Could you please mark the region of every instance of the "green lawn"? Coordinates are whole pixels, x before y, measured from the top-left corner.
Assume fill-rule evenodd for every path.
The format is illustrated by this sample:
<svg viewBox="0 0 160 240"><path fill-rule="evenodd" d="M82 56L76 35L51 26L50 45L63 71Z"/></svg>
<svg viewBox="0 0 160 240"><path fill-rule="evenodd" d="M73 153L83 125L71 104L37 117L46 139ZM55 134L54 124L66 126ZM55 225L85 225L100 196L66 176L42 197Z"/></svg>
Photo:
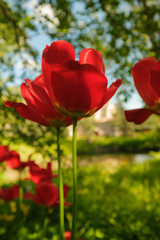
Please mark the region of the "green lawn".
<svg viewBox="0 0 160 240"><path fill-rule="evenodd" d="M159 155L154 159L141 164L125 164L123 163L115 165L109 164L103 166L91 164L87 166L79 168L78 175L78 230L80 237L84 237L88 240L96 240L100 239L107 240L147 240L156 240L160 239L160 234L159 230L160 222L160 160ZM58 208L45 208L33 204L31 200L26 200L22 206L22 210L18 211L18 201L6 202L0 201L0 240L29 240L31 239L58 240ZM70 229L71 223L72 206L65 208L65 221L66 229ZM71 169L64 169L64 182L71 187L72 178ZM44 223L44 215L47 226L44 232L45 237L41 236ZM67 200L72 202L72 190L70 190ZM24 189L35 187L26 183L23 184ZM53 181L57 183L57 179Z"/></svg>

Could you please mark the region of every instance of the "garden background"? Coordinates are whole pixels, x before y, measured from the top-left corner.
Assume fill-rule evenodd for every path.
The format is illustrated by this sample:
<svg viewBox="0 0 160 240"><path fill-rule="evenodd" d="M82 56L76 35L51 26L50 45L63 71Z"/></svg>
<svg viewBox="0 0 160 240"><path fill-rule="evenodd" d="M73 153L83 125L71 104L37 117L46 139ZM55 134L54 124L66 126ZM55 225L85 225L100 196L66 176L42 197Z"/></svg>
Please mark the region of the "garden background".
<svg viewBox="0 0 160 240"><path fill-rule="evenodd" d="M133 1L127 0L85 0L78 1L66 0L32 0L28 1L22 0L1 0L0 7L0 145L9 145L11 150L15 150L20 154L23 161L27 160L30 154L35 161L43 167L46 167L48 161L53 160L53 172L57 173L56 150L56 136L54 128L44 127L20 117L14 109L8 108L2 103L6 100L22 102L19 85L27 78L33 80L41 70L41 54L46 45L56 40L63 39L69 41L75 48L77 56L83 48L94 48L102 53L106 69L106 75L110 83L119 78L123 79L123 84L112 101L117 108L111 121L106 123L114 130L112 134L108 133L104 134L97 130L97 123L93 117L79 121L78 126L84 129L85 134L79 134L78 141L79 166L78 171L78 231L80 236L90 240L102 239L106 240L151 239L160 239L160 159L159 151L160 143L160 125L158 116L151 116L144 124L137 126L126 122L123 111L126 109L137 108L144 105L135 90L131 73L131 69L136 62L145 57L152 56L159 60L160 46L160 0L137 0ZM0 200L0 239L9 240L16 239L20 240L39 239L39 234L42 224L39 216L40 206L37 206L30 201L24 203L20 214L16 208L16 201L6 202ZM68 130L64 129L61 134L64 174L64 182L71 187L71 138ZM45 214L48 225L44 239L58 239L58 209L45 208ZM18 180L18 174L16 170L4 169L2 164L0 175L0 187L8 187ZM70 228L72 207L65 207L65 225ZM72 202L72 190L70 190L67 197L68 201Z"/></svg>

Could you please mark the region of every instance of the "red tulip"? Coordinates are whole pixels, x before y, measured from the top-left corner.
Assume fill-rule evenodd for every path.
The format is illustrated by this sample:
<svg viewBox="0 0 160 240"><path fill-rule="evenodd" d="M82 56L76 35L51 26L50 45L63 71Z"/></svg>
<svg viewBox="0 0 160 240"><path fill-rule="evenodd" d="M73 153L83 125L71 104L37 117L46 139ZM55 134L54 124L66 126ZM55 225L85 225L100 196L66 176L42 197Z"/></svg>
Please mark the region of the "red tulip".
<svg viewBox="0 0 160 240"><path fill-rule="evenodd" d="M34 195L31 193L25 193L24 195L24 199L33 199L34 202L39 205L50 206L54 205L56 202L58 198L58 190L57 188L51 181L47 180L41 180L36 186L36 194Z"/></svg>
<svg viewBox="0 0 160 240"><path fill-rule="evenodd" d="M5 161L9 154L10 154L9 147L7 146L1 146L0 144L0 162L1 162Z"/></svg>
<svg viewBox="0 0 160 240"><path fill-rule="evenodd" d="M17 185L15 185L9 188L5 189L0 188L0 198L6 201L12 200L18 198L19 196L19 186Z"/></svg>
<svg viewBox="0 0 160 240"><path fill-rule="evenodd" d="M25 168L25 167L30 165L34 162L29 160L25 162L22 162L20 159L20 155L15 151L9 151L8 149L7 154L6 153L4 158L3 156L3 161L5 161L7 166L13 169L17 169L21 170Z"/></svg>
<svg viewBox="0 0 160 240"><path fill-rule="evenodd" d="M52 174L51 163L52 162L48 163L47 168L45 169L40 167L36 164L32 164L29 166L29 170L30 180L31 180L35 183L37 184L38 183L42 180L50 180L54 177L55 177L59 176L57 174L55 175Z"/></svg>
<svg viewBox="0 0 160 240"><path fill-rule="evenodd" d="M59 206L60 201L59 200L59 190L53 185L51 181L47 180L41 180L36 186L36 192L35 196L32 192L24 193L24 200L32 199L35 203L39 205L54 206ZM64 185L63 188L64 195L64 199L66 199L69 189L70 188L66 185ZM44 198L44 203L42 203L43 201L42 196L43 198L44 191L41 197L41 194L44 189L45 189L45 193L50 191L50 195L48 192L47 194ZM68 206L72 204L69 202L64 202L64 206ZM53 203L49 205L48 202L51 203L49 202ZM52 200L55 199L54 201ZM46 186L46 190L45 188Z"/></svg>
<svg viewBox="0 0 160 240"><path fill-rule="evenodd" d="M79 56L79 61L75 61L75 54L72 45L65 41L61 40L52 43L50 47L48 45L44 50L42 58L42 73L44 76L46 86L52 103L59 112L67 116L78 117L86 117L90 116L102 107L115 93L123 81L119 80L119 79L115 82L107 89L108 81L104 74L105 70L101 53L93 49L86 49L82 50Z"/></svg>
<svg viewBox="0 0 160 240"><path fill-rule="evenodd" d="M33 164L33 161L30 161L30 157L29 156L28 161L24 162L23 163L20 159L20 155L15 151L9 151L9 150L8 146L0 146L0 162L4 162L5 161L7 166L13 169L17 169L21 170L25 168L25 167Z"/></svg>
<svg viewBox="0 0 160 240"><path fill-rule="evenodd" d="M7 166L13 169L17 168L18 166L19 168L20 162L20 155L15 151L11 151L10 154L9 153L7 160L6 158L6 162Z"/></svg>
<svg viewBox="0 0 160 240"><path fill-rule="evenodd" d="M66 126L72 124L72 119L67 117L65 117L56 112L56 111L52 104L48 95L48 92L44 84L44 80L42 76L43 75L39 75L32 83L29 79L25 79L26 83L22 83L21 88L21 93L27 104L20 103L8 101L5 102L5 105L12 108L15 108L20 115L24 118L38 123L45 126L50 126L57 127Z"/></svg>
<svg viewBox="0 0 160 240"><path fill-rule="evenodd" d="M29 161L25 162L21 162L20 157L20 155L15 151L11 151L10 154L6 160L6 162L7 166L13 169L17 169L21 170L23 169L30 164Z"/></svg>
<svg viewBox="0 0 160 240"><path fill-rule="evenodd" d="M36 203L40 205L51 206L55 203L58 197L58 190L56 186L55 185L54 186L52 182L48 181L42 181L38 183L36 187L36 195L34 200L35 202Z"/></svg>
<svg viewBox="0 0 160 240"><path fill-rule="evenodd" d="M132 74L134 81L135 86L138 92L143 100L148 106L150 108L144 108L125 111L125 116L128 122L133 122L136 124L140 124L142 123L149 118L150 115L154 113L155 114L160 115L160 63L156 59L152 57L148 57L138 62L132 69Z"/></svg>

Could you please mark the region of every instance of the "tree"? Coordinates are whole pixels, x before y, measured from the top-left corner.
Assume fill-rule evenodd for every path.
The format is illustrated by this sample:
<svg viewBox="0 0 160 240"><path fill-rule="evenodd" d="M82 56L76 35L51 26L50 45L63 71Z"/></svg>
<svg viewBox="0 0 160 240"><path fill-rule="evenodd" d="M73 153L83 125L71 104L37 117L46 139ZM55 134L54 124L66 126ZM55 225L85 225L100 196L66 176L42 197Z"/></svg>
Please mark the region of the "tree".
<svg viewBox="0 0 160 240"><path fill-rule="evenodd" d="M15 57L17 54L22 63L22 58L25 64L24 71L27 66L29 56L38 62L36 51L32 48L31 43L32 36L45 32L52 40L61 39L65 39L71 42L76 49L77 54L85 47L92 47L101 51L105 59L107 75L114 78L122 78L125 84L121 88L121 93L128 97L133 90L133 85L131 82L130 71L132 66L140 59L148 56L152 56L158 59L160 48L160 0L137 0L133 1L129 0L74 0L32 0L28 1L22 0L2 0L0 4L1 25L0 34L2 40L0 44L2 49L0 53L1 59L1 63L7 67L13 68ZM24 53L28 55L27 58ZM40 72L40 65L38 69Z"/></svg>

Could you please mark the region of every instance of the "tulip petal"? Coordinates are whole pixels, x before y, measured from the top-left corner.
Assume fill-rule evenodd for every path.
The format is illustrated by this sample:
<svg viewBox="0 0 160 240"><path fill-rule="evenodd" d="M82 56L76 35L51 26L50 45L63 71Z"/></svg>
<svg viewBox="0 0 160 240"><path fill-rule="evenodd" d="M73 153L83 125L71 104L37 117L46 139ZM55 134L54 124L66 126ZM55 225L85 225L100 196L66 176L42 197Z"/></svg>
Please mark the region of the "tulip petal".
<svg viewBox="0 0 160 240"><path fill-rule="evenodd" d="M34 100L33 95L30 90L28 86L27 87L26 83L22 83L20 87L22 96L25 100L28 105L33 108L37 108L37 107Z"/></svg>
<svg viewBox="0 0 160 240"><path fill-rule="evenodd" d="M23 97L28 105L30 107L36 110L46 117L50 118L55 114L55 110L52 105L47 94L43 88L42 87L35 84L34 85L34 80L32 83L29 79L25 79L26 83L21 84L21 93ZM28 87L27 85L28 83Z"/></svg>
<svg viewBox="0 0 160 240"><path fill-rule="evenodd" d="M17 185L13 185L12 187L4 189L0 188L0 198L1 198L6 201L12 200L18 198L19 196L19 186Z"/></svg>
<svg viewBox="0 0 160 240"><path fill-rule="evenodd" d="M134 122L136 124L140 124L142 123L150 117L152 113L153 114L154 112L152 110L144 108L141 109L127 110L123 113L125 113L126 120L129 122Z"/></svg>
<svg viewBox="0 0 160 240"><path fill-rule="evenodd" d="M43 78L42 77L40 78L40 76L43 76L41 74L39 77L38 81L36 80L38 79L33 80L35 81L30 81L29 79L25 79L25 80L28 85L28 87L31 92L35 98L36 98L43 103L45 103L47 105L51 105L51 103L49 97L47 93L47 90L45 86L42 86L44 85L44 81L41 80L39 80ZM39 82L41 81L41 83L39 84L38 82ZM41 84L42 84L43 85L39 85Z"/></svg>
<svg viewBox="0 0 160 240"><path fill-rule="evenodd" d="M34 84L38 85L45 89L46 91L46 88L43 76L41 73L38 77L33 80Z"/></svg>
<svg viewBox="0 0 160 240"><path fill-rule="evenodd" d="M42 168L40 167L36 164L29 164L29 172L30 178L33 182L37 184L38 183L42 180L49 180L53 178L53 177L57 177L57 174L55 175L52 174L51 163L50 161L47 165L47 168Z"/></svg>
<svg viewBox="0 0 160 240"><path fill-rule="evenodd" d="M100 52L95 50L96 49L89 48L91 49L83 49L80 53L79 58L80 64L90 64L92 65L99 71L103 74L105 74L105 68L103 63L103 59L101 54Z"/></svg>
<svg viewBox="0 0 160 240"><path fill-rule="evenodd" d="M98 108L98 110L104 106L113 96L121 85L122 84L122 80L121 79L117 79L115 83L114 81L107 90L103 98L102 99L102 100Z"/></svg>
<svg viewBox="0 0 160 240"><path fill-rule="evenodd" d="M41 75L38 77L32 82L28 79L25 80L28 85L28 87L25 83L21 85L21 89L22 95L26 101L29 106L30 107L40 113L47 121L51 126L66 126L72 124L72 119L67 117L67 118L59 114L51 103L47 92L45 86L44 88L43 85L44 84L42 75ZM42 84L39 87L38 82L41 84Z"/></svg>
<svg viewBox="0 0 160 240"><path fill-rule="evenodd" d="M51 80L50 82L51 77L51 73L55 64L62 64L69 61L74 60L75 60L75 54L73 46L69 43L63 40L59 40L52 43L50 47L48 45L44 50L42 56L42 73L44 77L45 81L45 84L48 90L51 99L53 102L53 97L54 93L52 89Z"/></svg>
<svg viewBox="0 0 160 240"><path fill-rule="evenodd" d="M147 105L151 107L154 106L155 102L158 98L158 96L154 90L151 84L151 72L152 68L159 62L154 58L152 57L148 57L138 62L132 69L132 74L136 88L142 98Z"/></svg>
<svg viewBox="0 0 160 240"><path fill-rule="evenodd" d="M54 94L52 87L51 80L51 75L54 67L51 66L53 65L47 64L48 63L43 64L43 59L42 62L42 70L43 76L45 80L45 84L50 98L53 103L55 97Z"/></svg>
<svg viewBox="0 0 160 240"><path fill-rule="evenodd" d="M18 103L9 101L6 101L5 104L8 107L15 108L16 110L22 117L31 121L33 121L46 126L49 124L47 122L41 114L35 110L28 106L22 103Z"/></svg>
<svg viewBox="0 0 160 240"><path fill-rule="evenodd" d="M27 103L30 108L34 109L42 115L45 116L45 119L53 118L58 115L55 110L51 104L51 103L45 91L45 90L33 83L28 79L26 80L28 85L27 87L26 83L21 84L21 92L23 97Z"/></svg>
<svg viewBox="0 0 160 240"><path fill-rule="evenodd" d="M77 62L71 61L64 65L64 69L62 71L62 65L60 71L56 70L52 72L52 76L51 81L55 97L54 102L56 105L57 101L60 106L59 111L61 111L61 106L67 111L68 111L68 115L75 113L77 117L85 116L86 113L94 110L99 104L101 100L105 93L107 85L107 78L99 72L92 66L88 64L81 65Z"/></svg>
<svg viewBox="0 0 160 240"><path fill-rule="evenodd" d="M27 87L25 83L21 85L21 91L23 95L22 95L25 99L29 106L30 106L42 114L47 119L49 119L59 117L59 115L56 111L54 107L53 107L49 98L46 91L40 86L34 83L34 80L32 83L28 78L26 81L28 85Z"/></svg>
<svg viewBox="0 0 160 240"><path fill-rule="evenodd" d="M10 154L9 149L9 147L7 145L5 146L0 145L0 162L1 162L5 161L6 157Z"/></svg>
<svg viewBox="0 0 160 240"><path fill-rule="evenodd" d="M56 186L50 181L40 181L36 186L36 190L35 201L36 203L41 205L50 206L52 205L57 201L58 197L58 190Z"/></svg>
<svg viewBox="0 0 160 240"><path fill-rule="evenodd" d="M75 60L75 54L73 46L68 42L63 40L58 40L60 41L54 41L49 48L49 46L48 46L44 49L42 57L42 61L46 62L44 63L55 64L61 64L71 60Z"/></svg>
<svg viewBox="0 0 160 240"><path fill-rule="evenodd" d="M21 163L20 159L20 155L15 151L11 151L7 158L6 157L6 162L7 166L13 169L15 169L19 167L20 167Z"/></svg>
<svg viewBox="0 0 160 240"><path fill-rule="evenodd" d="M160 97L160 63L157 64L152 68L151 73L151 84L154 90L159 97Z"/></svg>

